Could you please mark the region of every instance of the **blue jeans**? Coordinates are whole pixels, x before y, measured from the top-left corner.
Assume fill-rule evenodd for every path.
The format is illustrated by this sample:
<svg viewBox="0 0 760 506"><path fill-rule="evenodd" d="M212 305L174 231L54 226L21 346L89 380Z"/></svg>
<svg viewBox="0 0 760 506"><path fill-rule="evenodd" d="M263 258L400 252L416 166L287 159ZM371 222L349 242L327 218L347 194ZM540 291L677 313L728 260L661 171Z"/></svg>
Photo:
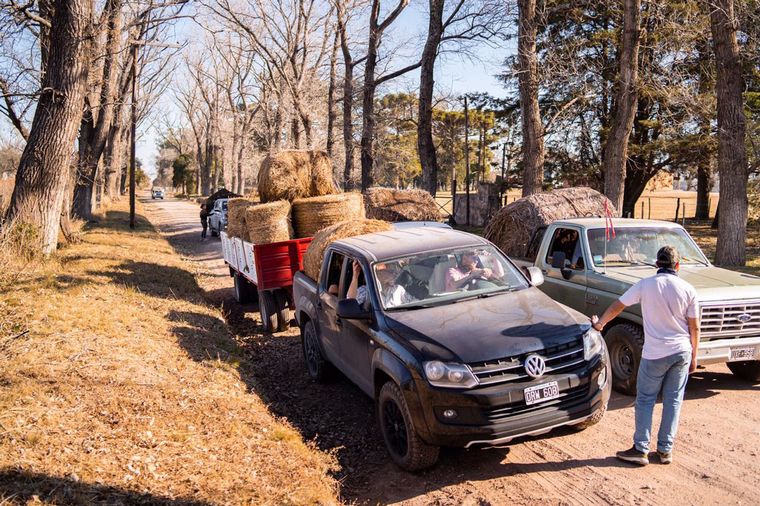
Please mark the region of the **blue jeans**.
<svg viewBox="0 0 760 506"><path fill-rule="evenodd" d="M657 450L671 453L678 425L680 410L688 378L688 372L691 360L691 352L683 352L654 360L642 359L639 367L637 381L637 394L635 404L635 431L633 439L635 447L640 451L648 454L651 432L653 409L659 394L662 390L663 413L657 439Z"/></svg>

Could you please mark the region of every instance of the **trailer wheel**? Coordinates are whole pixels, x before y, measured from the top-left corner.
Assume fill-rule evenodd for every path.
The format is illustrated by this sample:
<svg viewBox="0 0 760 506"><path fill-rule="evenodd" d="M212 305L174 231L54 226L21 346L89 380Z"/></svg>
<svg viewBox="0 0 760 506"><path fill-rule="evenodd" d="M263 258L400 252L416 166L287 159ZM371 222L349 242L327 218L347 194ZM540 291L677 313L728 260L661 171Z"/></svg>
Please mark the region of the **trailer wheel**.
<svg viewBox="0 0 760 506"><path fill-rule="evenodd" d="M238 303L243 304L253 303L257 301L258 297L258 292L252 284L239 273L234 273L233 276L234 280L235 298Z"/></svg>
<svg viewBox="0 0 760 506"><path fill-rule="evenodd" d="M278 332L287 331L290 327L290 310L289 312L287 293L281 289L274 292L277 311L277 318L278 322L277 329Z"/></svg>
<svg viewBox="0 0 760 506"><path fill-rule="evenodd" d="M263 329L265 332L272 333L278 329L278 318L277 303L274 294L270 291L259 291L259 308Z"/></svg>

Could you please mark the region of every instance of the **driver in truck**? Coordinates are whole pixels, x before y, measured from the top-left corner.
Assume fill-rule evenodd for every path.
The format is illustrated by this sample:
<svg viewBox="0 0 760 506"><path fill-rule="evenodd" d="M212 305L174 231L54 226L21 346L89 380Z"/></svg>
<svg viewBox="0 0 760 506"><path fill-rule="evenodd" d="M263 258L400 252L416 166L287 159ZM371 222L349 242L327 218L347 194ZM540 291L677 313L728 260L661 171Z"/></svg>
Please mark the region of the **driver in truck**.
<svg viewBox="0 0 760 506"><path fill-rule="evenodd" d="M653 411L658 395L662 393L662 417L657 439L657 455L662 464L672 463L672 449L677 430L680 410L689 373L696 371L696 361L699 338L699 308L696 291L692 285L677 276L680 267L678 251L671 246L664 246L657 253L657 274L643 279L632 286L604 312L601 318L592 317L592 327L601 332L607 323L615 319L626 307L640 303L644 326L644 343L637 378L637 389L635 405L635 429L632 448L616 453L619 459L642 466L649 464L649 448Z"/></svg>
<svg viewBox="0 0 760 506"><path fill-rule="evenodd" d="M462 253L460 261L458 266L448 269L446 276L446 291L451 292L459 290L473 290L495 286L494 281L502 279L503 273L503 268L496 261L492 267L483 266L483 262L477 253L473 251Z"/></svg>

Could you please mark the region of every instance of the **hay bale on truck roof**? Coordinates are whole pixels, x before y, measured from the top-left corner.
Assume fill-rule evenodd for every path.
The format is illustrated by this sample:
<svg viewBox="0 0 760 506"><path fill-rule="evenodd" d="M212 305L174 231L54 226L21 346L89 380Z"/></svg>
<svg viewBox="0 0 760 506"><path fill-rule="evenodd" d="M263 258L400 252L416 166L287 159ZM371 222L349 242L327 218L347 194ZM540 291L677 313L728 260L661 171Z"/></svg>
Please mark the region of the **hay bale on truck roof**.
<svg viewBox="0 0 760 506"><path fill-rule="evenodd" d="M227 232L230 237L238 237L248 242L248 233L245 216L247 208L258 204L258 202L249 198L240 197L228 200L227 221Z"/></svg>
<svg viewBox="0 0 760 506"><path fill-rule="evenodd" d="M222 188L206 198L205 202L209 211L213 206L215 201L219 199L240 197L241 196L230 191L225 188Z"/></svg>
<svg viewBox="0 0 760 506"><path fill-rule="evenodd" d="M368 219L362 220L351 220L341 222L321 230L315 234L311 243L304 254L304 271L306 275L315 280L319 279L320 270L323 260L325 251L329 244L337 240L371 233L388 231L394 229L390 223L384 221Z"/></svg>
<svg viewBox="0 0 760 506"><path fill-rule="evenodd" d="M442 216L436 203L431 194L423 190L399 190L387 188L370 188L365 194L365 203L366 213L368 218L393 222L412 221L442 221Z"/></svg>
<svg viewBox="0 0 760 506"><path fill-rule="evenodd" d="M269 202L277 200L285 200L292 201L298 198L311 197L333 194L339 191L333 180L332 164L325 151L289 150L268 155L262 162L258 177L258 192L262 202Z"/></svg>
<svg viewBox="0 0 760 506"><path fill-rule="evenodd" d="M616 215L615 207L604 195L590 188L583 187L554 190L550 192L534 194L517 200L503 208L491 219L484 231L484 237L495 244L508 256L524 257L529 242L537 229L557 220L584 217L599 217L605 215L605 201L612 215Z"/></svg>
<svg viewBox="0 0 760 506"><path fill-rule="evenodd" d="M245 218L249 241L255 244L265 244L290 240L292 233L290 222L290 213L291 207L288 201L277 201L269 203L248 207L245 211Z"/></svg>
<svg viewBox="0 0 760 506"><path fill-rule="evenodd" d="M359 193L345 193L340 194L306 198L293 200L292 207L293 226L296 238L311 237L319 230L343 221L365 219L365 214L363 196Z"/></svg>

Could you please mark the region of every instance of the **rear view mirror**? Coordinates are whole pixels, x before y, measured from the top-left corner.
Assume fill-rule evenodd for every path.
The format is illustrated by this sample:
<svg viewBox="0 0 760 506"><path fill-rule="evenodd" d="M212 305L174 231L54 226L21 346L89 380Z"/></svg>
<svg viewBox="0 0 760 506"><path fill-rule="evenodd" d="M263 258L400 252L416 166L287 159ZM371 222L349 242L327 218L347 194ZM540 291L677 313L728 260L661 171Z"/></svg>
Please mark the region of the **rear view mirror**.
<svg viewBox="0 0 760 506"><path fill-rule="evenodd" d="M338 302L336 314L339 318L346 319L365 320L370 319L371 315L370 311L367 311L363 309L356 299L343 299Z"/></svg>
<svg viewBox="0 0 760 506"><path fill-rule="evenodd" d="M533 286L539 286L544 283L544 278L543 274L540 269L534 266L527 267L528 276L530 281Z"/></svg>

